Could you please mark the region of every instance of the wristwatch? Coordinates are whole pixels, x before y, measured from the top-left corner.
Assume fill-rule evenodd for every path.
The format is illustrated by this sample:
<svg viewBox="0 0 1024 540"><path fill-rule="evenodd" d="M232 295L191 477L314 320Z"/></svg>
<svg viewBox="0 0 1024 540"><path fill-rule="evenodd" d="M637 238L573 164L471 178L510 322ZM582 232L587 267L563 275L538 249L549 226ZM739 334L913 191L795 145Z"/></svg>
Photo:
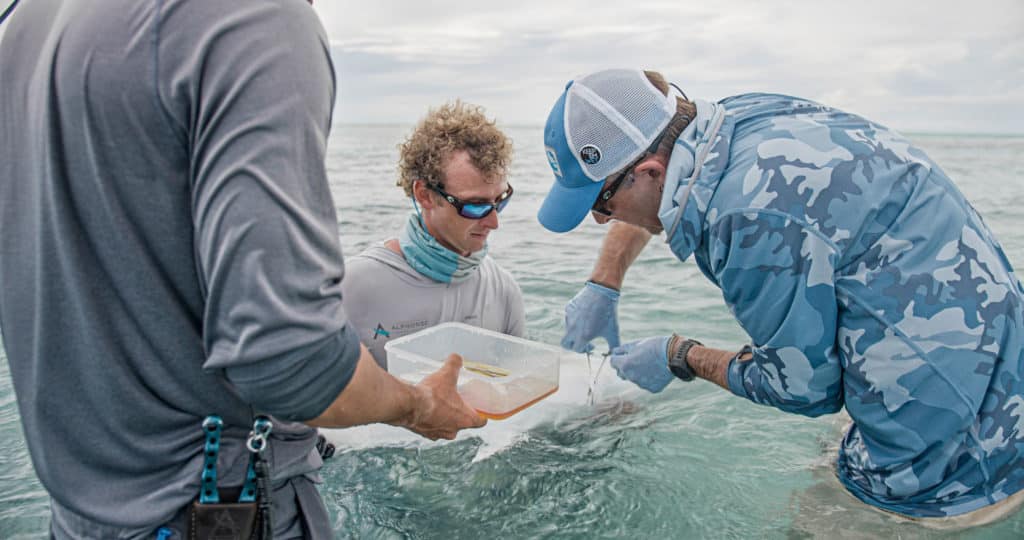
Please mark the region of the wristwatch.
<svg viewBox="0 0 1024 540"><path fill-rule="evenodd" d="M684 381L692 381L695 377L695 373L687 361L687 357L689 350L696 345L704 346L701 342L691 339L683 338L673 333L673 339L670 344L679 340L683 340L679 347L673 355L669 357L668 364L670 371L678 378Z"/></svg>

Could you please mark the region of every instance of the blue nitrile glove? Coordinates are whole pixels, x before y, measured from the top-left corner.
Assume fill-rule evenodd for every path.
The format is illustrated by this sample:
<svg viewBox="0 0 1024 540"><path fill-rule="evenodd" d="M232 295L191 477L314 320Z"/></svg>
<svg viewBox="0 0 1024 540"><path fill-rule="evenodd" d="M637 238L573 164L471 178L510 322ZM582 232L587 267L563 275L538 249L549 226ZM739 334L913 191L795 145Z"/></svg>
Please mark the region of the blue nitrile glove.
<svg viewBox="0 0 1024 540"><path fill-rule="evenodd" d="M620 345L617 315L617 304L620 293L613 289L588 281L576 296L569 301L565 308L565 321L566 333L561 342L562 347L580 353L591 352L595 346L590 341L602 336L607 342L610 350Z"/></svg>
<svg viewBox="0 0 1024 540"><path fill-rule="evenodd" d="M611 351L610 364L616 371L620 378L630 381L651 393L659 393L675 378L668 366L667 349L671 335L661 337L652 337L626 343L616 348Z"/></svg>

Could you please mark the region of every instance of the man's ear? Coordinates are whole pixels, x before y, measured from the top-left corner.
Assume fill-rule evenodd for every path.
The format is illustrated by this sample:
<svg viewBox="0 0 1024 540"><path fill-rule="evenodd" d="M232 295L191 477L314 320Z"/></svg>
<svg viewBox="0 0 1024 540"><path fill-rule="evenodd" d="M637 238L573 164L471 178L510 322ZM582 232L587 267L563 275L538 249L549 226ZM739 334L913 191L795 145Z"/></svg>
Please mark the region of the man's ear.
<svg viewBox="0 0 1024 540"><path fill-rule="evenodd" d="M418 205L422 208L433 208L435 205L435 200L431 197L432 191L427 186L426 182L422 180L415 180L413 184L413 195Z"/></svg>
<svg viewBox="0 0 1024 540"><path fill-rule="evenodd" d="M660 182L664 182L665 175L667 167L667 163L664 157L656 154L653 154L641 161L635 168L635 172L639 174L648 173L651 178Z"/></svg>

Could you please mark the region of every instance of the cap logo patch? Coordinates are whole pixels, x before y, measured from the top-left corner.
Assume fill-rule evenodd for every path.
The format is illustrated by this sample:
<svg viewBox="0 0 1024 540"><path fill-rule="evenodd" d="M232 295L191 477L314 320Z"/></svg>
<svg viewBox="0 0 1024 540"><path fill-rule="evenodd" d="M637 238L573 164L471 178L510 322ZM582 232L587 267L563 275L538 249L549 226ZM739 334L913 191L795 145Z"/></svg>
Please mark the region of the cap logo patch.
<svg viewBox="0 0 1024 540"><path fill-rule="evenodd" d="M602 156L600 151L595 145L586 145L580 149L580 156L584 163L590 165L594 165L600 162Z"/></svg>
<svg viewBox="0 0 1024 540"><path fill-rule="evenodd" d="M562 177L562 175L555 150L550 147L545 146L545 152L550 166L557 177Z"/></svg>

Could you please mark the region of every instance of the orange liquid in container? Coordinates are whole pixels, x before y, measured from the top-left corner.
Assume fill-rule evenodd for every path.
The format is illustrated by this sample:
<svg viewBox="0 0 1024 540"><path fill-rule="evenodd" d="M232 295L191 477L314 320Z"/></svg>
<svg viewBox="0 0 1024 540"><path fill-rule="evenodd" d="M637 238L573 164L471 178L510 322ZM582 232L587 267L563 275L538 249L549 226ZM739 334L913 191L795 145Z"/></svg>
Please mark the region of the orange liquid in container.
<svg viewBox="0 0 1024 540"><path fill-rule="evenodd" d="M533 405L557 391L558 385L540 377L528 375L508 378L504 375L489 375L484 378L476 378L465 381L459 385L459 393L467 403L482 416L489 419L499 420L507 418ZM475 364L481 366L486 366L486 364ZM482 371L472 370L478 373Z"/></svg>
<svg viewBox="0 0 1024 540"><path fill-rule="evenodd" d="M531 401L520 406L510 411L502 413L494 413L478 409L476 411L485 418L493 420L502 420L510 417L535 404L559 390L557 386L555 388Z"/></svg>

